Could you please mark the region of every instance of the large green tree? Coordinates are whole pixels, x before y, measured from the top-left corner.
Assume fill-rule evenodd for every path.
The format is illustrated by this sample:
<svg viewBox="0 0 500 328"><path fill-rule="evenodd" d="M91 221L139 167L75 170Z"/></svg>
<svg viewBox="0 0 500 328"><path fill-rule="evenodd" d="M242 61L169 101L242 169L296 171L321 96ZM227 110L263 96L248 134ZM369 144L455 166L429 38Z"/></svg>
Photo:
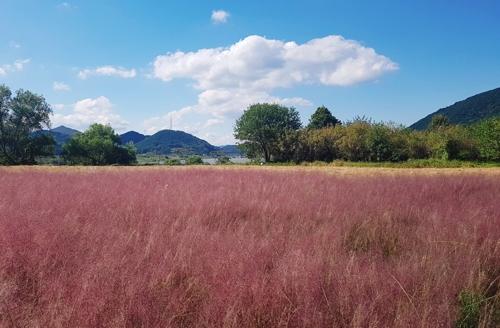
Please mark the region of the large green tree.
<svg viewBox="0 0 500 328"><path fill-rule="evenodd" d="M135 149L130 145L121 145L120 138L109 125L93 124L85 132L74 135L63 147L63 158L68 162L73 164L94 165L123 164L130 164L136 162L136 156Z"/></svg>
<svg viewBox="0 0 500 328"><path fill-rule="evenodd" d="M42 96L21 89L17 91L13 98L12 93L8 86L0 85L0 163L9 164L34 164L37 156L52 155L54 150L54 141L51 136L42 132L43 128L50 128L50 115L52 112L51 108Z"/></svg>
<svg viewBox="0 0 500 328"><path fill-rule="evenodd" d="M500 161L500 117L493 117L488 119L481 121L475 124L471 127L471 131L478 145L479 150L481 159L489 161Z"/></svg>
<svg viewBox="0 0 500 328"><path fill-rule="evenodd" d="M295 109L276 104L261 103L251 105L236 122L234 130L234 135L236 139L240 140L243 151L250 157L263 157L266 162L270 161L272 157L275 153L281 138L287 133L301 128L301 123L299 114Z"/></svg>
<svg viewBox="0 0 500 328"><path fill-rule="evenodd" d="M310 121L307 127L310 129L321 129L327 127L331 127L342 123L334 116L332 114L326 106L322 106L317 108L315 112L311 115Z"/></svg>

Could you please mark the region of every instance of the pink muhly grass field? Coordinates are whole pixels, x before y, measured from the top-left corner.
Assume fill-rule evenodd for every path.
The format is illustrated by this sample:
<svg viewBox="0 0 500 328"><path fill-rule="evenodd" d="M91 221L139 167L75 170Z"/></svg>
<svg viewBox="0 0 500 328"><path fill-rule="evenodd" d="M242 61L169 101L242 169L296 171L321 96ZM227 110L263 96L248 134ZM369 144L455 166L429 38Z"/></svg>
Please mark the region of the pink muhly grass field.
<svg viewBox="0 0 500 328"><path fill-rule="evenodd" d="M25 327L451 327L459 316L458 294L465 290L493 294L492 300L500 294L500 180L498 176L478 175L372 175L338 176L315 172L244 169L116 169L98 170L0 170L0 326ZM480 324L490 324L494 314L483 309Z"/></svg>

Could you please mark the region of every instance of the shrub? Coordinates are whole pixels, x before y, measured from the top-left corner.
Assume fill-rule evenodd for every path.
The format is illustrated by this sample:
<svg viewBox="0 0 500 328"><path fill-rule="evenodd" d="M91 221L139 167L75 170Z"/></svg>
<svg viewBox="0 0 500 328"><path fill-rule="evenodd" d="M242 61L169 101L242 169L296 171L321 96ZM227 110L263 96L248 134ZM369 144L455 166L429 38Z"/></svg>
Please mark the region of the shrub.
<svg viewBox="0 0 500 328"><path fill-rule="evenodd" d="M227 156L220 156L219 158L218 156L216 163L220 165L224 165L231 164L231 161L229 157Z"/></svg>
<svg viewBox="0 0 500 328"><path fill-rule="evenodd" d="M196 165L203 164L203 160L202 157L198 156L191 156L186 159L186 164L189 165Z"/></svg>
<svg viewBox="0 0 500 328"><path fill-rule="evenodd" d="M181 159L173 158L166 158L164 164L166 165L170 165L174 166L176 165L180 165L182 164L180 160Z"/></svg>
<svg viewBox="0 0 500 328"><path fill-rule="evenodd" d="M482 160L491 161L500 161L500 117L496 117L481 121L477 123L471 127L471 133L477 143L479 151L480 157Z"/></svg>

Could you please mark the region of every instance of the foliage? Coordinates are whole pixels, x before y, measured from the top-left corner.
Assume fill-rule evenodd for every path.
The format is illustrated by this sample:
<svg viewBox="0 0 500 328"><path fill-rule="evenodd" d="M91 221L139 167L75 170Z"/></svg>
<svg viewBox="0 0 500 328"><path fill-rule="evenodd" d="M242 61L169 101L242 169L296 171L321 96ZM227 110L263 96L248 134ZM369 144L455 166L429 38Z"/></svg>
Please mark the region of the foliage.
<svg viewBox="0 0 500 328"><path fill-rule="evenodd" d="M496 117L481 121L477 123L471 127L471 132L475 140L476 140L480 158L487 161L500 161L500 117Z"/></svg>
<svg viewBox="0 0 500 328"><path fill-rule="evenodd" d="M192 155L194 156L189 156L186 160L186 164L189 165L196 165L203 164L203 161L201 157L200 156Z"/></svg>
<svg viewBox="0 0 500 328"><path fill-rule="evenodd" d="M167 158L166 160L165 158L164 164L166 165L173 166L182 165L181 161L179 160L181 159L175 158Z"/></svg>
<svg viewBox="0 0 500 328"><path fill-rule="evenodd" d="M307 128L312 129L318 129L335 126L336 125L342 123L324 106L320 106L322 107L318 107L311 117L308 125Z"/></svg>
<svg viewBox="0 0 500 328"><path fill-rule="evenodd" d="M232 164L231 163L231 161L229 157L227 156L219 156L217 159L216 163L220 165Z"/></svg>
<svg viewBox="0 0 500 328"><path fill-rule="evenodd" d="M43 97L21 89L17 91L14 97L8 87L0 84L0 163L11 164L34 164L36 157L51 155L54 151L54 141L51 135L40 133L44 127L49 127L52 110Z"/></svg>
<svg viewBox="0 0 500 328"><path fill-rule="evenodd" d="M277 155L277 148L279 140L288 132L299 129L301 125L299 114L294 108L290 108L276 104L270 104L264 103L251 105L236 122L234 130L234 137L243 143L242 150L250 157L255 157L259 156L263 157L266 162L270 161L273 156Z"/></svg>
<svg viewBox="0 0 500 328"><path fill-rule="evenodd" d="M437 130L448 127L450 124L449 120L445 115L439 114L435 114L437 115L432 116L431 121L429 124L428 129L431 130Z"/></svg>
<svg viewBox="0 0 500 328"><path fill-rule="evenodd" d="M456 323L457 328L473 328L478 327L479 323L481 307L483 300L482 295L469 291L465 290L460 292L459 297L459 318Z"/></svg>
<svg viewBox="0 0 500 328"><path fill-rule="evenodd" d="M115 133L113 129L108 125L96 124L92 124L85 132L74 135L63 147L63 157L67 162L72 164L93 165L98 165L119 164L126 165L136 162L136 156L135 149L131 143L122 147L119 135Z"/></svg>
<svg viewBox="0 0 500 328"><path fill-rule="evenodd" d="M483 121L471 126L450 125L445 117L436 116L433 121L432 128L425 131L415 131L393 123L375 122L364 117L357 117L353 120L343 125L338 124L316 129L309 128L303 129L289 129L276 136L271 148L273 162L312 162L317 161L328 162L339 160L358 162L403 162L409 160L422 160L426 159L460 161L495 161L500 162L500 118L494 118ZM249 157L258 158L262 153L262 147L257 143L244 142L240 146ZM258 129L253 133L258 134L260 124L244 126L248 129Z"/></svg>

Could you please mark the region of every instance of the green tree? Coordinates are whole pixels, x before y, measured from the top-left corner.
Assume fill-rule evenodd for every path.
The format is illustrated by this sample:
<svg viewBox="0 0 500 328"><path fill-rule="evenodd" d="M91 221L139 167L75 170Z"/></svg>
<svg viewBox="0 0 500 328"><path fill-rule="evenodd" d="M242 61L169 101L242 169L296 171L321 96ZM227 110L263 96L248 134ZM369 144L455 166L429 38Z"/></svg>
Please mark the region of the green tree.
<svg viewBox="0 0 500 328"><path fill-rule="evenodd" d="M77 134L70 139L63 147L63 158L68 162L73 164L94 165L121 164L130 164L136 162L136 152L132 145L129 144L124 146L121 145L120 138L109 125L93 124L85 132Z"/></svg>
<svg viewBox="0 0 500 328"><path fill-rule="evenodd" d="M231 164L231 159L227 156L219 156L217 159L216 163L220 165L224 165Z"/></svg>
<svg viewBox="0 0 500 328"><path fill-rule="evenodd" d="M471 127L471 132L478 146L481 160L494 161L500 161L500 117L493 117L479 122L475 124Z"/></svg>
<svg viewBox="0 0 500 328"><path fill-rule="evenodd" d="M317 108L315 112L311 115L310 121L307 127L309 129L319 129L327 127L331 127L336 125L341 124L341 121L336 118L325 106L322 106Z"/></svg>
<svg viewBox="0 0 500 328"><path fill-rule="evenodd" d="M437 130L448 127L450 124L448 117L444 115L440 114L435 114L437 115L432 116L431 121L428 128L430 130Z"/></svg>
<svg viewBox="0 0 500 328"><path fill-rule="evenodd" d="M328 162L337 159L341 156L339 148L339 143L344 137L345 127L338 125L319 129L307 129L302 131L300 141L298 161L323 161Z"/></svg>
<svg viewBox="0 0 500 328"><path fill-rule="evenodd" d="M372 121L364 117L357 117L352 121L345 125L345 132L342 138L339 142L339 149L342 155L343 159L351 161L369 161L371 150L368 145L368 138L372 125Z"/></svg>
<svg viewBox="0 0 500 328"><path fill-rule="evenodd" d="M407 140L403 133L403 127L395 125L391 123L375 123L371 125L366 138L366 144L370 152L368 160L380 162L383 161L392 161L394 162L408 160L409 148Z"/></svg>
<svg viewBox="0 0 500 328"><path fill-rule="evenodd" d="M262 156L266 162L270 161L273 155L278 155L277 148L280 139L288 132L300 129L301 125L299 114L294 108L290 108L276 104L271 104L264 103L251 105L236 122L234 133L235 138L242 142L242 150L250 157Z"/></svg>
<svg viewBox="0 0 500 328"><path fill-rule="evenodd" d="M0 163L11 164L34 164L36 156L45 156L53 154L54 150L54 141L51 136L43 132L43 128L49 128L50 124L50 116L52 110L43 97L21 89L17 91L14 97L8 87L0 84Z"/></svg>

